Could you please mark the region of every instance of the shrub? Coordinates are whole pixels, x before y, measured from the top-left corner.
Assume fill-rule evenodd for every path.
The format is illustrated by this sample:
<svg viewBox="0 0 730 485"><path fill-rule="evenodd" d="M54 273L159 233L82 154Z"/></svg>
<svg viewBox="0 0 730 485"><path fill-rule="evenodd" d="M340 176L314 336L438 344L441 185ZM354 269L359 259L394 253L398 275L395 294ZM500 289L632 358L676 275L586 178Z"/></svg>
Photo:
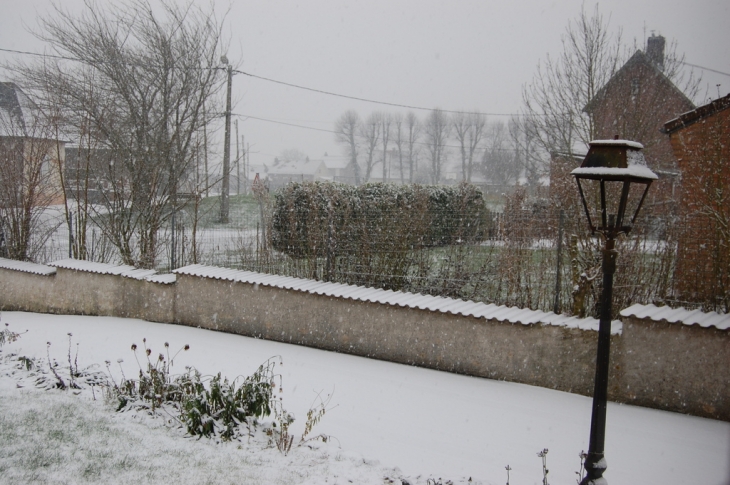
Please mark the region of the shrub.
<svg viewBox="0 0 730 485"><path fill-rule="evenodd" d="M416 249L482 240L488 229L487 211L482 194L476 187L466 184L455 186L421 186L417 185L367 184L359 187L343 184L319 182L290 183L275 195L273 216L272 241L274 249L296 258L313 258L337 255L360 255L364 257L391 252L397 249Z"/></svg>
<svg viewBox="0 0 730 485"><path fill-rule="evenodd" d="M186 344L171 359L168 352L169 345L165 343L166 355L161 352L155 360L151 359L152 352L143 339L144 351L147 361L145 368L140 365L139 379L123 379L119 385L114 380L109 390L109 397L116 400L118 412L133 409L149 409L153 412L161 407L174 412L189 434L208 437L218 436L227 440L234 439L239 435L241 424L254 425L257 419L271 414L273 406L280 405L273 395L277 376L274 372L275 361L270 358L250 376L230 381L219 374L210 378L203 377L195 368L187 367L184 374L173 376L171 370L175 357L182 351L190 349ZM137 346L133 343L132 348L138 363Z"/></svg>
<svg viewBox="0 0 730 485"><path fill-rule="evenodd" d="M492 222L480 191L471 185L437 186L369 184L358 187L334 183L290 183L275 196L272 224L272 244L274 249L288 255L292 264L298 267L297 275L309 278L396 290L410 289L415 281L430 276L433 263L427 249L445 246L452 248L478 243L488 235Z"/></svg>

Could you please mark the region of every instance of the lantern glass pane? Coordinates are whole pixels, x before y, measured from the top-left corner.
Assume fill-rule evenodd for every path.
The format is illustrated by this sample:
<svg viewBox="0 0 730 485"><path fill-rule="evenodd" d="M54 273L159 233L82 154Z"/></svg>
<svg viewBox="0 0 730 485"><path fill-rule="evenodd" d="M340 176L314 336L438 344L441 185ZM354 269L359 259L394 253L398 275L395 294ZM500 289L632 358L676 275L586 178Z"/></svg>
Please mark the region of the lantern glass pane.
<svg viewBox="0 0 730 485"><path fill-rule="evenodd" d="M619 181L582 179L580 181L589 214L591 224L598 230L606 230L610 225L610 215L614 216L615 226L630 227L634 216L644 194L646 187L645 183ZM621 207L621 201L625 187L628 191L624 207ZM605 204L605 215L603 212ZM623 209L622 214L618 212Z"/></svg>
<svg viewBox="0 0 730 485"><path fill-rule="evenodd" d="M581 183L591 223L598 229L605 229L608 225L608 214L617 215L620 201L623 182L609 181L603 181L588 179L582 179ZM604 202L606 212L604 219L603 206ZM603 184L603 195L601 188Z"/></svg>
<svg viewBox="0 0 730 485"><path fill-rule="evenodd" d="M647 187L646 183L633 182L630 184L629 195L627 201L627 206L625 212L624 219L622 223L623 226L632 226L632 220L636 214Z"/></svg>

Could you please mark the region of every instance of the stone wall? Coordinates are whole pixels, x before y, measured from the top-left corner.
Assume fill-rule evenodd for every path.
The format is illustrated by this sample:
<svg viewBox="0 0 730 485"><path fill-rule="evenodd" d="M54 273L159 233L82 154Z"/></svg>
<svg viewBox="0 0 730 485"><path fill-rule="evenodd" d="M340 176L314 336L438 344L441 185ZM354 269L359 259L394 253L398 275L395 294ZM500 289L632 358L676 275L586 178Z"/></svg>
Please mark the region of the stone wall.
<svg viewBox="0 0 730 485"><path fill-rule="evenodd" d="M59 268L54 276L0 268L0 310L135 317L154 321L187 325L481 377L512 381L586 395L592 395L597 332L548 322L577 320L543 313L543 323L525 323L540 312L495 307L494 317L480 317L318 294L266 284L178 273L175 283L167 284L115 275ZM623 332L612 336L609 400L730 421L730 390L727 377L730 366L730 315L718 316L716 326L675 324L637 304L649 317L639 317L637 311L624 312ZM276 277L257 275L264 282ZM523 317L503 316L518 313Z"/></svg>

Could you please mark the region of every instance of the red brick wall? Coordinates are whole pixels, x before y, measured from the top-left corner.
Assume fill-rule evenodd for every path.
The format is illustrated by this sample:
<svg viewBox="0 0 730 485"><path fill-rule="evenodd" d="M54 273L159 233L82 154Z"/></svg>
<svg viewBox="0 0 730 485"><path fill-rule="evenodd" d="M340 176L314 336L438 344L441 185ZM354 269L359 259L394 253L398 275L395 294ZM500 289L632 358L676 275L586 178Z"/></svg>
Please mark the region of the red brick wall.
<svg viewBox="0 0 730 485"><path fill-rule="evenodd" d="M692 301L714 300L727 308L730 291L730 229L727 224L730 220L730 108L719 111L671 133L669 137L681 174L681 187L679 203L680 216L685 225L678 242L678 258L675 276L675 286L681 299Z"/></svg>

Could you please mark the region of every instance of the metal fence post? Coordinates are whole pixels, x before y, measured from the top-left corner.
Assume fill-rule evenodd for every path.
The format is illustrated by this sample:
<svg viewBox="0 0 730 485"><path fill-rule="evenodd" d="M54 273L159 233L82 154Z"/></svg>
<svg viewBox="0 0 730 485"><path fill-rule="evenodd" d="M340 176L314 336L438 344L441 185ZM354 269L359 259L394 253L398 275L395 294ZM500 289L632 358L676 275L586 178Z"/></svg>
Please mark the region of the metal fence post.
<svg viewBox="0 0 730 485"><path fill-rule="evenodd" d="M561 208L559 216L558 236L557 243L557 266L556 271L555 294L553 312L557 314L561 313L561 277L562 255L562 245L564 229L565 212Z"/></svg>
<svg viewBox="0 0 730 485"><path fill-rule="evenodd" d="M74 241L73 232L73 212L69 212L69 243L68 256L70 260L72 257L73 245Z"/></svg>

